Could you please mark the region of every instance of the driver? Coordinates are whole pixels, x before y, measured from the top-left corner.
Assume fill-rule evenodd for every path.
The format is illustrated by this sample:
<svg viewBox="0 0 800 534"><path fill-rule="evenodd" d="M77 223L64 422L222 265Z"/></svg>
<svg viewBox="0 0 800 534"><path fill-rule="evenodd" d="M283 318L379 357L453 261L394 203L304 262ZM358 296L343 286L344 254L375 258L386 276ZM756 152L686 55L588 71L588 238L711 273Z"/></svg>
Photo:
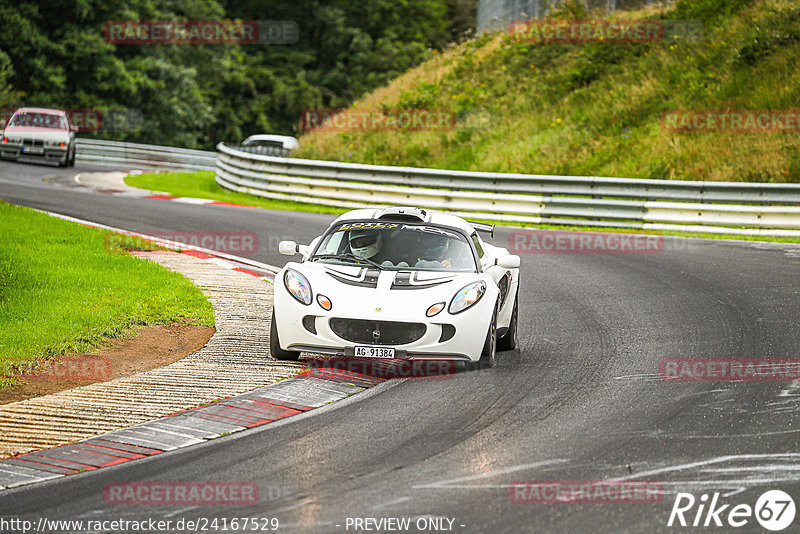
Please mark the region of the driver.
<svg viewBox="0 0 800 534"><path fill-rule="evenodd" d="M447 254L449 247L450 239L444 236L436 236L429 239L427 258L441 263L444 268L452 268L452 262Z"/></svg>
<svg viewBox="0 0 800 534"><path fill-rule="evenodd" d="M447 269L453 268L452 259L448 256L448 252L451 239L443 235L432 235L425 238L424 246L425 248L424 257L417 262L418 267L436 268L440 265Z"/></svg>
<svg viewBox="0 0 800 534"><path fill-rule="evenodd" d="M383 244L381 232L373 230L357 229L348 231L348 237L349 245L353 255L360 259L369 259L380 263L386 259L381 257L382 247Z"/></svg>

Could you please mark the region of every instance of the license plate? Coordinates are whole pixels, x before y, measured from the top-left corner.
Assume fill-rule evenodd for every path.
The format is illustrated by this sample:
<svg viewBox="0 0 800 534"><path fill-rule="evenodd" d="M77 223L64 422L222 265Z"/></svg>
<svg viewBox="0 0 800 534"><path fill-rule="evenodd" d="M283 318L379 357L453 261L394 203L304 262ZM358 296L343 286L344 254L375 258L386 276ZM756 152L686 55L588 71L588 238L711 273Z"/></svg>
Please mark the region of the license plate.
<svg viewBox="0 0 800 534"><path fill-rule="evenodd" d="M388 358L390 359L395 357L395 349L393 348L369 346L355 346L355 357L378 358Z"/></svg>
<svg viewBox="0 0 800 534"><path fill-rule="evenodd" d="M40 147L22 147L22 152L24 153L37 154L42 154L44 153L44 149Z"/></svg>

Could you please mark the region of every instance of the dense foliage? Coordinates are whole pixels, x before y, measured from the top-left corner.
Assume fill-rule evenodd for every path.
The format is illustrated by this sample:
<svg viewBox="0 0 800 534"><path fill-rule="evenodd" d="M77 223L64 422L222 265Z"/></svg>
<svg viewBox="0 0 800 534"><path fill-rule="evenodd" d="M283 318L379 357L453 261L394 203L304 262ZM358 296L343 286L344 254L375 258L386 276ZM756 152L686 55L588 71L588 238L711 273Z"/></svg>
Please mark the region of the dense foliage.
<svg viewBox="0 0 800 534"><path fill-rule="evenodd" d="M250 133L296 133L301 113L306 108L343 106L431 56L434 51L468 31L474 18L475 0L371 0L363 3L346 0L72 0L16 0L0 4L0 109L23 105L83 109L130 109L141 114L142 123L131 131L98 134L107 138L191 147L211 147L217 140L239 140ZM297 22L300 40L293 44L237 44L215 45L179 44L112 44L103 36L104 25L110 21L217 20L285 20Z"/></svg>

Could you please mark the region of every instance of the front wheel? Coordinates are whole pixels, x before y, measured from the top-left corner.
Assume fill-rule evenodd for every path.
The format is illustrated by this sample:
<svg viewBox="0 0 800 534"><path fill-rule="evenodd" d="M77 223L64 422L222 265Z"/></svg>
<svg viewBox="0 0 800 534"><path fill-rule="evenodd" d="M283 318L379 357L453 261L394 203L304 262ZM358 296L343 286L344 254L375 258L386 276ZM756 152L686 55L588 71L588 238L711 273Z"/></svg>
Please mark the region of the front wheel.
<svg viewBox="0 0 800 534"><path fill-rule="evenodd" d="M494 311L484 344L480 358L477 362L471 362L470 367L472 370L485 369L493 367L496 361L497 339L497 330L496 326L497 322L497 307L496 305Z"/></svg>
<svg viewBox="0 0 800 534"><path fill-rule="evenodd" d="M270 331L270 349L272 357L278 360L291 361L297 361L301 353L298 351L291 351L283 350L280 346L277 329L275 318L275 312L273 307Z"/></svg>
<svg viewBox="0 0 800 534"><path fill-rule="evenodd" d="M75 166L76 154L76 149L73 145L73 151L72 149L71 157L69 157L67 165L69 167L73 167Z"/></svg>

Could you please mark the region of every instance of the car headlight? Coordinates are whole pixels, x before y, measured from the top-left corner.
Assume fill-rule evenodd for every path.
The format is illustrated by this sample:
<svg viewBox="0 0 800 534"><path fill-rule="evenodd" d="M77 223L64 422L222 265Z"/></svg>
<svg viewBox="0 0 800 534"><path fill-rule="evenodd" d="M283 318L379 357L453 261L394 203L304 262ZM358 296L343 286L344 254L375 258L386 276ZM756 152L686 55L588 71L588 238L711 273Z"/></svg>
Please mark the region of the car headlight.
<svg viewBox="0 0 800 534"><path fill-rule="evenodd" d="M47 140L44 142L44 146L53 148L57 147L64 148L66 147L66 143L62 141L59 141Z"/></svg>
<svg viewBox="0 0 800 534"><path fill-rule="evenodd" d="M457 292L450 303L448 310L450 314L456 314L465 311L477 303L482 298L486 291L486 284L482 281L478 281L465 286Z"/></svg>
<svg viewBox="0 0 800 534"><path fill-rule="evenodd" d="M291 269L287 269L283 277L285 286L289 293L299 302L305 305L310 305L312 301L312 293L310 285L308 281L303 275L296 271Z"/></svg>

